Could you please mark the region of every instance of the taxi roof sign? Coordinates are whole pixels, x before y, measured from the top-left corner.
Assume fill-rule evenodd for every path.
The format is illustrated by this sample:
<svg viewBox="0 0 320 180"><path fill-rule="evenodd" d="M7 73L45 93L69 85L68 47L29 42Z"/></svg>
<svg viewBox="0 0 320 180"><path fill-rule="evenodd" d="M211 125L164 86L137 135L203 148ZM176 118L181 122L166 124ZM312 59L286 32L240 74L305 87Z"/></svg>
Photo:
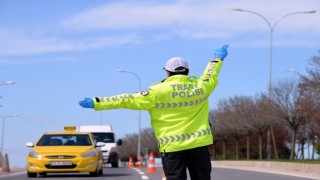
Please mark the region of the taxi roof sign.
<svg viewBox="0 0 320 180"><path fill-rule="evenodd" d="M77 128L75 127L77 126L65 126L64 129L66 131L70 131L75 132Z"/></svg>

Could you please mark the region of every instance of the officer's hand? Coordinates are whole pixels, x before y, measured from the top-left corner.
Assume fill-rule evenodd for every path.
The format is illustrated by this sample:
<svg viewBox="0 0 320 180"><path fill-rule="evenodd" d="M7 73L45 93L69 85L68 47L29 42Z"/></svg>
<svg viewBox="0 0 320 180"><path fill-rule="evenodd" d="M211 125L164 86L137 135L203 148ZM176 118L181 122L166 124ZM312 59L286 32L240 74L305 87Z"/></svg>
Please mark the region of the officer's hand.
<svg viewBox="0 0 320 180"><path fill-rule="evenodd" d="M84 100L80 101L79 100L79 105L83 107L84 108L94 108L94 103L92 98L85 98Z"/></svg>
<svg viewBox="0 0 320 180"><path fill-rule="evenodd" d="M224 45L224 46L215 50L214 55L214 59L219 59L224 60L224 59L228 54L227 50L228 46L229 45Z"/></svg>

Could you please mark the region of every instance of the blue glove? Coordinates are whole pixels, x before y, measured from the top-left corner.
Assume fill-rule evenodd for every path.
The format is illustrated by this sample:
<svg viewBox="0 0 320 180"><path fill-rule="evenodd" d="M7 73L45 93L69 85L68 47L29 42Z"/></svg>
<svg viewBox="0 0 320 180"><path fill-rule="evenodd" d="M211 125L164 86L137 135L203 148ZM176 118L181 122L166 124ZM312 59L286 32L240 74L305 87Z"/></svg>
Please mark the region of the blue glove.
<svg viewBox="0 0 320 180"><path fill-rule="evenodd" d="M219 58L221 58L222 61L228 54L227 50L228 46L229 45L224 45L224 46L220 48L215 50L214 55L214 59Z"/></svg>
<svg viewBox="0 0 320 180"><path fill-rule="evenodd" d="M84 108L94 108L94 103L92 98L85 98L84 100L80 101L79 100L79 105L83 107Z"/></svg>

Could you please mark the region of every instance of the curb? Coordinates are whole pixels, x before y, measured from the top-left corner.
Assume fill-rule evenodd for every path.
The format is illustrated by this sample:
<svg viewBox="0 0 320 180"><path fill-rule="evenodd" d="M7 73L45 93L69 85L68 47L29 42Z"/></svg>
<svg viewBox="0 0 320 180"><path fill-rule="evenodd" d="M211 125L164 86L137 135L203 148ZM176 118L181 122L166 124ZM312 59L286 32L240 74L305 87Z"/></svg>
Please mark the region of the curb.
<svg viewBox="0 0 320 180"><path fill-rule="evenodd" d="M311 178L318 179L320 180L320 164L316 164L296 163L274 162L266 162L244 161L212 161L212 167L230 168L235 169L240 169L252 171L269 172L267 173L284 174L294 176L306 177Z"/></svg>
<svg viewBox="0 0 320 180"><path fill-rule="evenodd" d="M2 168L0 166L0 176L9 175L17 174L26 172L26 168L21 168L17 167L11 168L11 171L9 172L2 172Z"/></svg>

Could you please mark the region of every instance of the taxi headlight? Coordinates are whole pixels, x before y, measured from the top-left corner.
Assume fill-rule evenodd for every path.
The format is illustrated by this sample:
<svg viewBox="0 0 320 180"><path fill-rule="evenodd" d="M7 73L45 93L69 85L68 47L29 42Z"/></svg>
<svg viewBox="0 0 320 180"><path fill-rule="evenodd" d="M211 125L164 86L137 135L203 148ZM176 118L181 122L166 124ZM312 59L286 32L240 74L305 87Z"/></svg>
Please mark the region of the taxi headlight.
<svg viewBox="0 0 320 180"><path fill-rule="evenodd" d="M29 157L37 158L41 158L41 155L33 151L32 151L29 153Z"/></svg>
<svg viewBox="0 0 320 180"><path fill-rule="evenodd" d="M96 151L94 150L92 150L88 152L81 155L83 157L92 157L96 156Z"/></svg>

